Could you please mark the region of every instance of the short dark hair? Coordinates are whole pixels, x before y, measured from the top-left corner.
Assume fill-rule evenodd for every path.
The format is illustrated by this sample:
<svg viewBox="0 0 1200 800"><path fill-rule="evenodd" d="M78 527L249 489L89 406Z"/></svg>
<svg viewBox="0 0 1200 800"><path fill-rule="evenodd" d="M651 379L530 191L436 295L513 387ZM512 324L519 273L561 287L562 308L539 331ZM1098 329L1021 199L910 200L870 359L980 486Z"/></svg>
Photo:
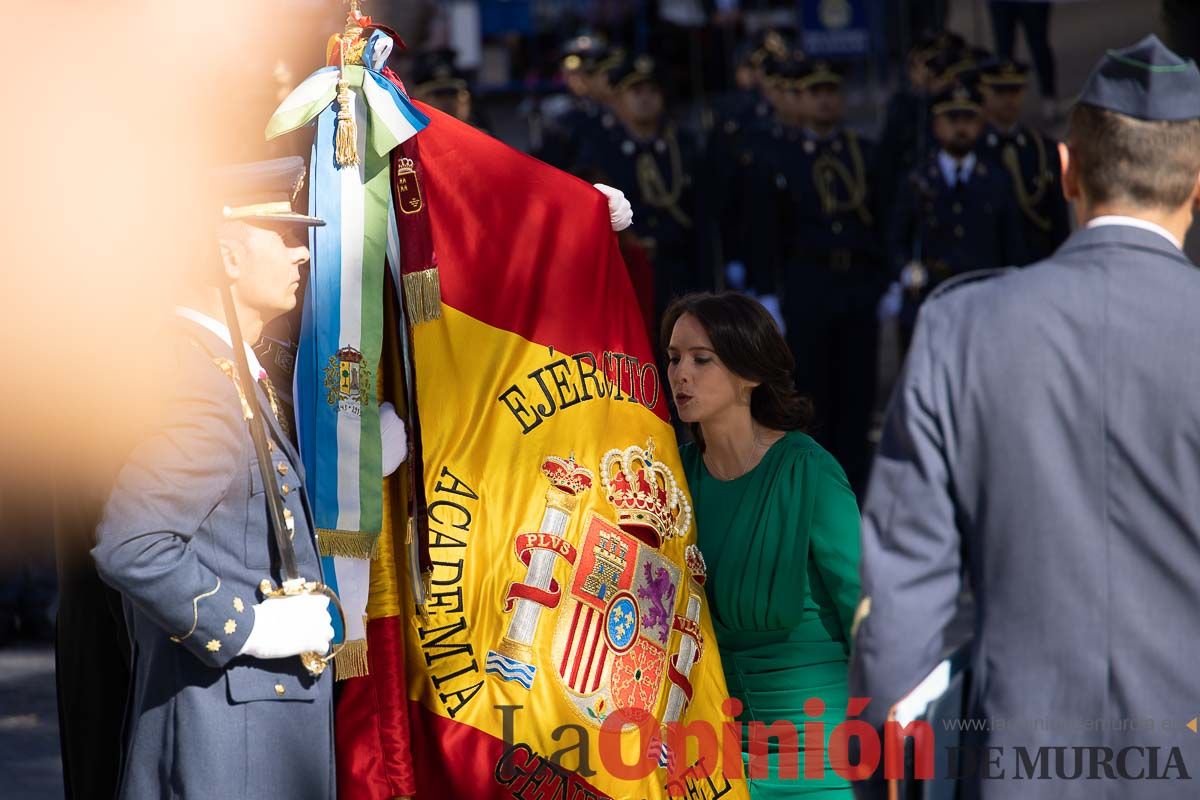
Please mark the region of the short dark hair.
<svg viewBox="0 0 1200 800"><path fill-rule="evenodd" d="M794 362L793 354L771 315L759 302L737 292L688 294L672 302L665 312L662 320L661 341L663 352L667 350L675 324L686 314L695 318L704 329L712 343L714 351L727 368L744 379L758 382L751 395L750 412L753 419L761 425L776 430L807 430L813 419L812 401L796 391L793 380ZM702 451L704 444L698 424L693 423L690 430Z"/></svg>
<svg viewBox="0 0 1200 800"><path fill-rule="evenodd" d="M1186 203L1195 187L1200 167L1200 120L1172 121L1147 121L1120 114L1113 111L1082 103L1076 105L1070 115L1068 141L1083 192L1091 203L1127 202L1140 207L1174 209Z"/></svg>

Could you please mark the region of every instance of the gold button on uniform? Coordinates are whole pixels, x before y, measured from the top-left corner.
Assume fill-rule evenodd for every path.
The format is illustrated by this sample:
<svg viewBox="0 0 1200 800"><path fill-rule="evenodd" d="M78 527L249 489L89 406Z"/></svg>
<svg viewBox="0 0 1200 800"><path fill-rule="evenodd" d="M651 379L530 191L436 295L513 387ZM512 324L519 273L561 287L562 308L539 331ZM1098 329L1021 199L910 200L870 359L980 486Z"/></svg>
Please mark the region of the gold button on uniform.
<svg viewBox="0 0 1200 800"><path fill-rule="evenodd" d="M278 473L282 476L286 476L289 471L288 464L281 462L276 466Z"/></svg>
<svg viewBox="0 0 1200 800"><path fill-rule="evenodd" d="M237 623L232 619L228 619L224 626L224 631L227 635L231 635L235 633L237 629Z"/></svg>
<svg viewBox="0 0 1200 800"><path fill-rule="evenodd" d="M221 644L219 641L214 639L209 641L206 645L206 649L211 652L217 652L220 650Z"/></svg>
<svg viewBox="0 0 1200 800"><path fill-rule="evenodd" d="M291 487L287 484L281 484L281 490L282 494L286 496L290 493Z"/></svg>
<svg viewBox="0 0 1200 800"><path fill-rule="evenodd" d="M235 597L233 600L233 607L238 613L242 613L244 610L244 603L240 597Z"/></svg>
<svg viewBox="0 0 1200 800"><path fill-rule="evenodd" d="M275 691L278 696L283 696L286 692L284 685L280 684L281 683L277 683L273 686Z"/></svg>

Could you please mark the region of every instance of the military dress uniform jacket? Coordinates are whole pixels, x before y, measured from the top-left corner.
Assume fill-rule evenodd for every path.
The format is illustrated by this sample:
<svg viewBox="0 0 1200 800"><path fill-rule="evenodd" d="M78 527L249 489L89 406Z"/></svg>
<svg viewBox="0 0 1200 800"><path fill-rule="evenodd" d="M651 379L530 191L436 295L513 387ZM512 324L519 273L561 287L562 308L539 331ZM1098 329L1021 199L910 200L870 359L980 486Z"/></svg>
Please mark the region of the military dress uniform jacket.
<svg viewBox="0 0 1200 800"><path fill-rule="evenodd" d="M93 552L101 577L123 594L133 650L133 673L120 792L121 798L332 798L335 794L332 742L332 675L310 678L297 657L267 660L237 655L253 627L261 580L279 581L278 558L269 525L264 486L235 383L225 370L232 370L233 349L200 325L179 319L174 342L175 371L162 377L169 396L162 418L126 462L107 503ZM320 564L301 481L299 457L268 411L264 413L278 490L295 527L293 539L302 577L320 579ZM271 407L258 386L259 408Z"/></svg>
<svg viewBox="0 0 1200 800"><path fill-rule="evenodd" d="M948 277L970 271L1026 264L1024 235L1010 180L989 162L978 157L967 181L953 187L946 183L936 156L932 155L911 172L897 199L889 237L894 269L897 274L917 253L929 273L930 288Z"/></svg>
<svg viewBox="0 0 1200 800"><path fill-rule="evenodd" d="M737 261L744 263L747 258L746 244L749 240L749 218L743 196L743 182L754 161L755 132L770 119L771 108L757 91L739 91L714 102L715 125L708 135L704 150L705 168L711 172L710 183L713 196L709 207L719 232L722 260L726 263Z"/></svg>
<svg viewBox="0 0 1200 800"><path fill-rule="evenodd" d="M879 151L876 192L882 208L891 208L899 192L905 191L904 183L909 172L926 157L929 151L936 148L936 141L932 135L928 112L929 100L928 95L903 85L890 99L887 107L883 129L880 134L878 143Z"/></svg>
<svg viewBox="0 0 1200 800"><path fill-rule="evenodd" d="M1037 131L1021 125L1007 133L989 126L980 140L979 154L1010 179L1020 214L1025 246L1025 261L1030 263L1049 257L1070 234L1068 211L1061 184L1061 164L1056 141Z"/></svg>
<svg viewBox="0 0 1200 800"><path fill-rule="evenodd" d="M752 139L757 155L744 196L749 221L749 249L754 288L763 293L782 291L786 299L826 302L823 298L810 297L814 287L848 290L873 307L885 285L888 272L877 224L879 215L872 192L875 145L845 128L822 140L808 133L776 125Z"/></svg>
<svg viewBox="0 0 1200 800"><path fill-rule="evenodd" d="M603 107L591 100L572 97L568 109L560 115L547 120L543 134L542 146L535 155L542 160L562 170L571 171L577 165L580 143L601 125L600 121L604 113Z"/></svg>
<svg viewBox="0 0 1200 800"><path fill-rule="evenodd" d="M864 506L861 563L863 597L851 661L851 694L872 699L866 716L877 723L943 656L944 630L952 618L962 582L968 581L976 597L969 712L989 726L974 745L1003 748L994 775L1003 767L1007 777L966 780L961 796L1021 800L1121 800L1196 797L1200 737L1182 726L1200 711L1200 272L1164 237L1129 225L1078 230L1050 260L985 279L964 278L947 285L924 304L903 374L893 395ZM1018 779L1018 746L1037 759L1039 747L1067 747L1063 755L1068 773L1080 755L1087 775L1092 753L1079 748L1111 748L1110 769L1124 747L1126 776L1145 771L1146 779ZM1148 779L1162 776L1175 746L1193 780ZM1052 778L1057 754L1042 750Z"/></svg>
<svg viewBox="0 0 1200 800"><path fill-rule="evenodd" d="M655 272L655 301L660 309L669 301L671 295L712 286L712 263L701 263L700 241L710 232L699 218L704 212L699 203L700 195L695 184L696 151L692 140L668 121L656 135L643 141L634 137L619 122L615 122L585 140L580 149L579 164L589 175L624 192L632 207L634 221L632 230L649 245Z"/></svg>

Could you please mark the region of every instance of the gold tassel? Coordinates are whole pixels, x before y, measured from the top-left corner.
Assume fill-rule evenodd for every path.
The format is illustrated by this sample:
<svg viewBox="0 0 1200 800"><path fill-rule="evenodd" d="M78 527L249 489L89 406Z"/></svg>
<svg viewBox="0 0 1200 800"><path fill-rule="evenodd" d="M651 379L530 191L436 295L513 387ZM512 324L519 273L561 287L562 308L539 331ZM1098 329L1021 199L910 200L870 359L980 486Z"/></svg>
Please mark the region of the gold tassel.
<svg viewBox="0 0 1200 800"><path fill-rule="evenodd" d="M440 280L437 266L421 271L403 275L404 292L407 313L411 324L418 324L441 319L441 307Z"/></svg>
<svg viewBox="0 0 1200 800"><path fill-rule="evenodd" d="M368 645L365 639L347 641L333 662L335 678L338 681L369 675L368 657Z"/></svg>
<svg viewBox="0 0 1200 800"><path fill-rule="evenodd" d="M347 48L352 39L348 33L339 39L339 66L340 70L337 97L339 108L336 120L335 151L335 161L340 168L359 164L359 155L357 149L357 125L354 117L352 104L353 102L345 72L346 64Z"/></svg>
<svg viewBox="0 0 1200 800"><path fill-rule="evenodd" d="M352 98L347 81L343 78L338 85L337 101L339 105L337 116L335 144L335 160L339 167L353 166L359 164L359 155L357 149L357 125L353 115Z"/></svg>
<svg viewBox="0 0 1200 800"><path fill-rule="evenodd" d="M317 528L319 554L323 556L365 559L373 559L377 556L379 547L379 533Z"/></svg>

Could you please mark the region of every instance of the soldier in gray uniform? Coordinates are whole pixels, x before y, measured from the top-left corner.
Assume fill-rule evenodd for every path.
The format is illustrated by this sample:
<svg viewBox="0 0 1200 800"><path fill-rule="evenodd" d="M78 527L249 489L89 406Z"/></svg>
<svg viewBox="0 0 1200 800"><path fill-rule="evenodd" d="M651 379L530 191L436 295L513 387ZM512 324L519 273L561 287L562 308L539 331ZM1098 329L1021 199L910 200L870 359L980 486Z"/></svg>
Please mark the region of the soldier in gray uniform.
<svg viewBox="0 0 1200 800"><path fill-rule="evenodd" d="M876 724L940 661L960 590L969 582L977 599L965 712L979 725L962 771L961 797L1100 800L1197 797L1200 736L1186 727L1200 711L1200 311L1200 272L1179 250L1200 198L1200 71L1150 36L1125 50L1108 52L1093 72L1070 119L1064 186L1079 228L1050 259L1028 269L962 276L938 288L921 310L907 364L891 403L863 512L862 587L851 666L851 694L871 698L865 717ZM877 796L879 779L856 787L860 797ZM948 754L938 752L935 768L945 770Z"/></svg>
<svg viewBox="0 0 1200 800"><path fill-rule="evenodd" d="M332 798L335 794L332 729L332 675L310 676L297 656L303 652L327 653L332 635L327 597L306 594L266 599L267 582L280 583L279 557L268 520L267 492L280 492L302 577L319 581L320 563L302 485L300 459L272 413L278 402L250 347L265 323L294 306L300 268L309 258L301 236L320 220L294 213L291 203L303 182L304 160L291 158L223 169L217 179L225 205L217 236L224 275L197 278L169 333L175 369L161 379L168 392L163 411L125 463L107 503L92 552L102 578L122 594L133 650L132 679L119 795L123 798ZM271 456L270 481L263 480L243 409L261 409ZM231 341L216 286L220 279L228 281L245 343ZM234 346L243 347L258 385L246 388L236 377Z"/></svg>

